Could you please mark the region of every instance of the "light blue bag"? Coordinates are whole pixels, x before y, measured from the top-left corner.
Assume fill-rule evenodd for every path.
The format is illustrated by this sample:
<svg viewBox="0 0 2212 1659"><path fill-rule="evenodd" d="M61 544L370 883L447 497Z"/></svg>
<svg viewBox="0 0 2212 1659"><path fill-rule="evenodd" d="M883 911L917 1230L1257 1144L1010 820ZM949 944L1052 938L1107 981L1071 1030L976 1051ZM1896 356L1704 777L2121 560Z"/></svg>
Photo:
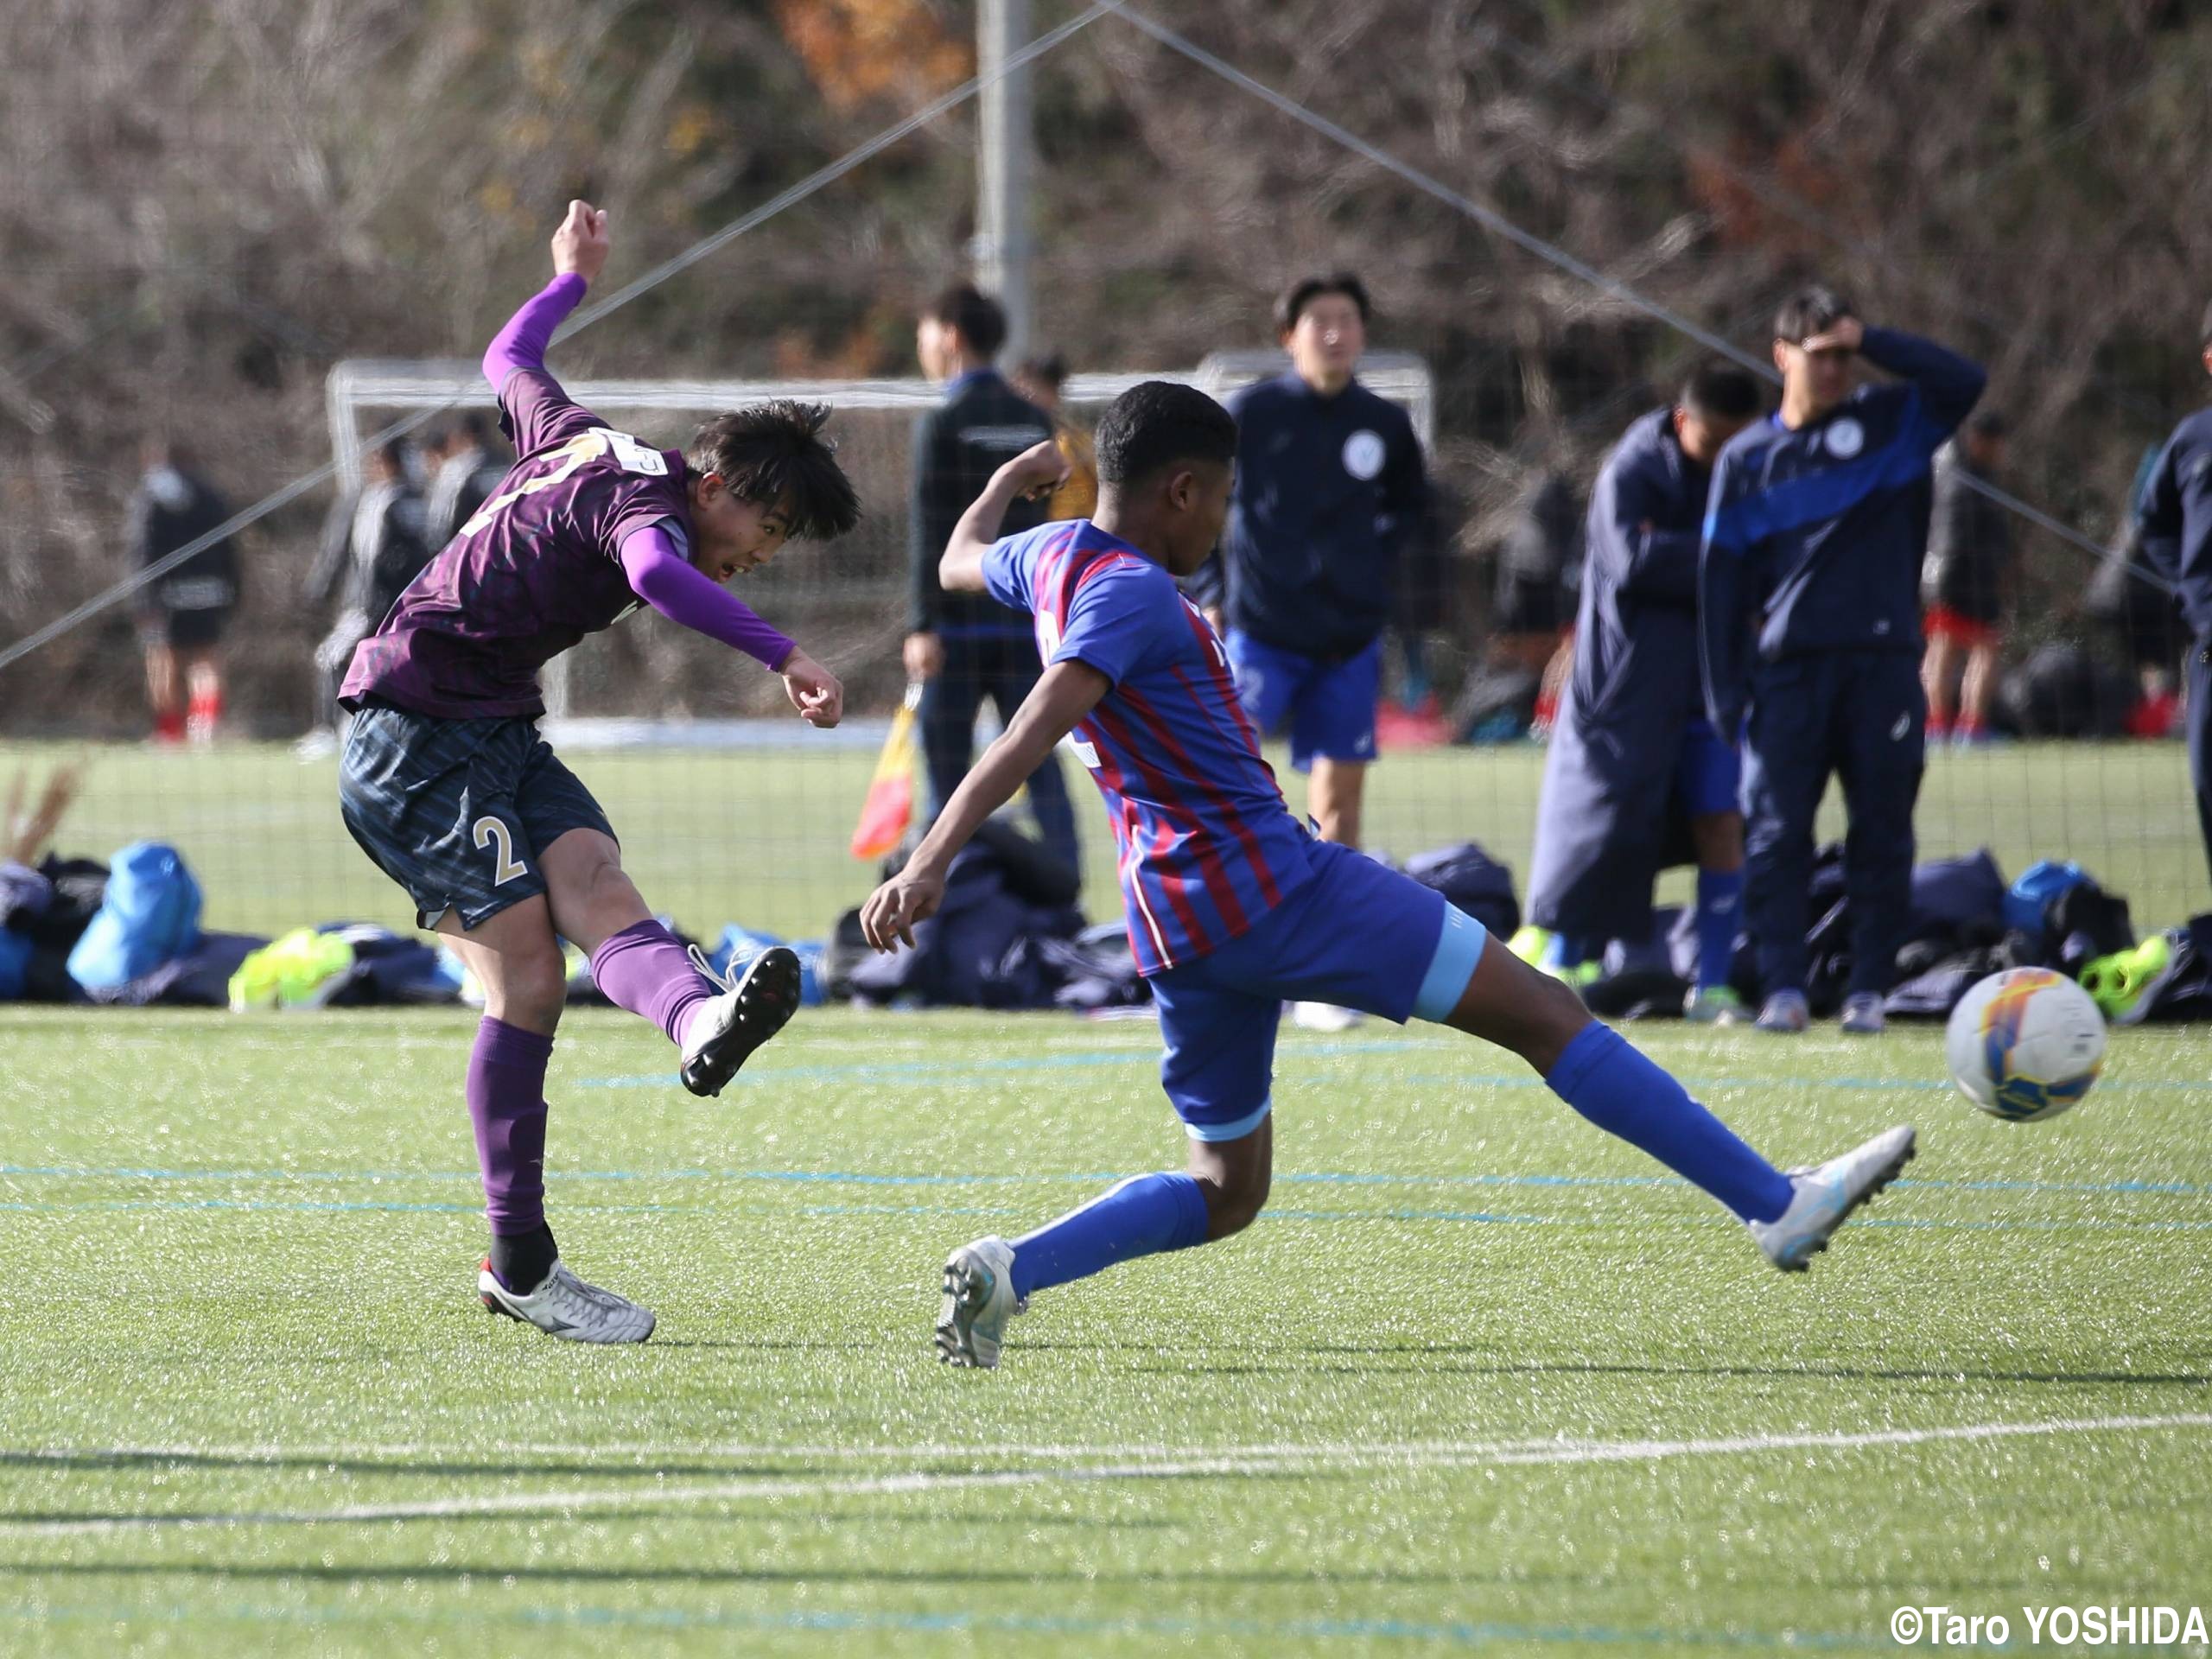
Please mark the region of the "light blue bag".
<svg viewBox="0 0 2212 1659"><path fill-rule="evenodd" d="M140 978L193 950L200 940L200 888L175 849L163 843L141 841L114 855L103 902L68 957L67 968L71 977L88 992L112 989Z"/></svg>

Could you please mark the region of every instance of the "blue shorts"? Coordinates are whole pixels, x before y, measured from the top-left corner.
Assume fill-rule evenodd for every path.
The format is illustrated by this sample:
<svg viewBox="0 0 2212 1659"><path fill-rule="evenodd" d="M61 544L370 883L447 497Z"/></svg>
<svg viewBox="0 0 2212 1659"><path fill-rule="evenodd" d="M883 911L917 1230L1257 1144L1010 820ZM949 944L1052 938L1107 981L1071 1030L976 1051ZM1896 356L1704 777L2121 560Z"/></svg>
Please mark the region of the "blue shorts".
<svg viewBox="0 0 2212 1659"><path fill-rule="evenodd" d="M450 720L374 703L355 715L340 761L340 813L350 833L379 868L406 890L416 907L418 925L429 929L450 909L470 931L505 908L547 891L537 855L563 833L586 828L613 836L611 824L588 791L557 758L527 717Z"/></svg>
<svg viewBox="0 0 2212 1659"><path fill-rule="evenodd" d="M1688 721L1675 771L1675 786L1692 817L1740 810L1740 762L1737 747L1723 741L1708 721L1700 716Z"/></svg>
<svg viewBox="0 0 2212 1659"><path fill-rule="evenodd" d="M1160 1067L1163 1085L1192 1139L1236 1140L1255 1130L1270 1109L1272 1061L1283 1001L1317 1000L1402 1022L1413 1016L1440 1021L1454 1009L1480 958L1486 934L1481 925L1449 905L1440 893L1346 847L1319 842L1310 848L1313 874L1244 934L1207 956L1154 975L1150 981L1166 1050Z"/></svg>
<svg viewBox="0 0 2212 1659"><path fill-rule="evenodd" d="M1305 772L1317 756L1339 761L1368 762L1376 759L1376 707L1379 693L1381 638L1364 650L1344 658L1320 658L1278 649L1232 628L1225 642L1237 690L1248 715L1263 735L1274 736L1288 722L1293 767Z"/></svg>

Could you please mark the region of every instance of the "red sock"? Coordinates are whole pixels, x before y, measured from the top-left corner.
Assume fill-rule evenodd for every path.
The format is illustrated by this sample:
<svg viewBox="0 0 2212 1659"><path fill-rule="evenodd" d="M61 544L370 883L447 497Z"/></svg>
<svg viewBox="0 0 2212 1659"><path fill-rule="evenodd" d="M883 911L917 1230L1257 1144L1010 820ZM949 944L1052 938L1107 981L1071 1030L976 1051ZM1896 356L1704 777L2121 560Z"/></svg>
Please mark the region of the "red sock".
<svg viewBox="0 0 2212 1659"><path fill-rule="evenodd" d="M183 740L186 727L185 715L181 712L173 710L157 714L155 724L155 738L157 742L167 744L179 743Z"/></svg>
<svg viewBox="0 0 2212 1659"><path fill-rule="evenodd" d="M221 720L223 702L220 690L194 693L190 700L187 728L196 736L210 736Z"/></svg>

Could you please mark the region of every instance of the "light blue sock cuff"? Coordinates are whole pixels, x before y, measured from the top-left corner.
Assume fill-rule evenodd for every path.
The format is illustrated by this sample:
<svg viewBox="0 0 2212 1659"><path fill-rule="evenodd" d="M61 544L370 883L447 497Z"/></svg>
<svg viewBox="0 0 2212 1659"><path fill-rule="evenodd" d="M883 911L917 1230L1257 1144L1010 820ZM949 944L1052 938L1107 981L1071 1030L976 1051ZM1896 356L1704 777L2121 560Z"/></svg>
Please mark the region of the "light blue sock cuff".
<svg viewBox="0 0 2212 1659"><path fill-rule="evenodd" d="M1439 1024L1446 1021L1458 1006L1481 960L1489 937L1484 925L1454 906L1446 905L1441 932L1434 953L1414 1002L1414 1017Z"/></svg>
<svg viewBox="0 0 2212 1659"><path fill-rule="evenodd" d="M1232 1121L1217 1123L1200 1123L1185 1121L1184 1125L1186 1135L1190 1139L1203 1142L1218 1142L1237 1140L1255 1132L1272 1110L1271 1095L1248 1114Z"/></svg>

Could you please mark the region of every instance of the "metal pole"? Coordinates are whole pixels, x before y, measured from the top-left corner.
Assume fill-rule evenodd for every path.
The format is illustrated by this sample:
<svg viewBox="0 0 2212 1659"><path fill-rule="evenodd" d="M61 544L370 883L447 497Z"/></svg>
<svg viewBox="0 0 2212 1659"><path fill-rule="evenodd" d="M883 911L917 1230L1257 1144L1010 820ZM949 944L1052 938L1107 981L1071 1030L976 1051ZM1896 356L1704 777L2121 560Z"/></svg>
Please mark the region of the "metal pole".
<svg viewBox="0 0 2212 1659"><path fill-rule="evenodd" d="M1007 354L1015 357L1027 348L1030 334L1030 239L1028 201L1032 122L1028 66L987 80L981 92L978 225L971 251L976 284L999 299L1007 320ZM988 79L1029 40L1028 0L978 0L978 73Z"/></svg>

